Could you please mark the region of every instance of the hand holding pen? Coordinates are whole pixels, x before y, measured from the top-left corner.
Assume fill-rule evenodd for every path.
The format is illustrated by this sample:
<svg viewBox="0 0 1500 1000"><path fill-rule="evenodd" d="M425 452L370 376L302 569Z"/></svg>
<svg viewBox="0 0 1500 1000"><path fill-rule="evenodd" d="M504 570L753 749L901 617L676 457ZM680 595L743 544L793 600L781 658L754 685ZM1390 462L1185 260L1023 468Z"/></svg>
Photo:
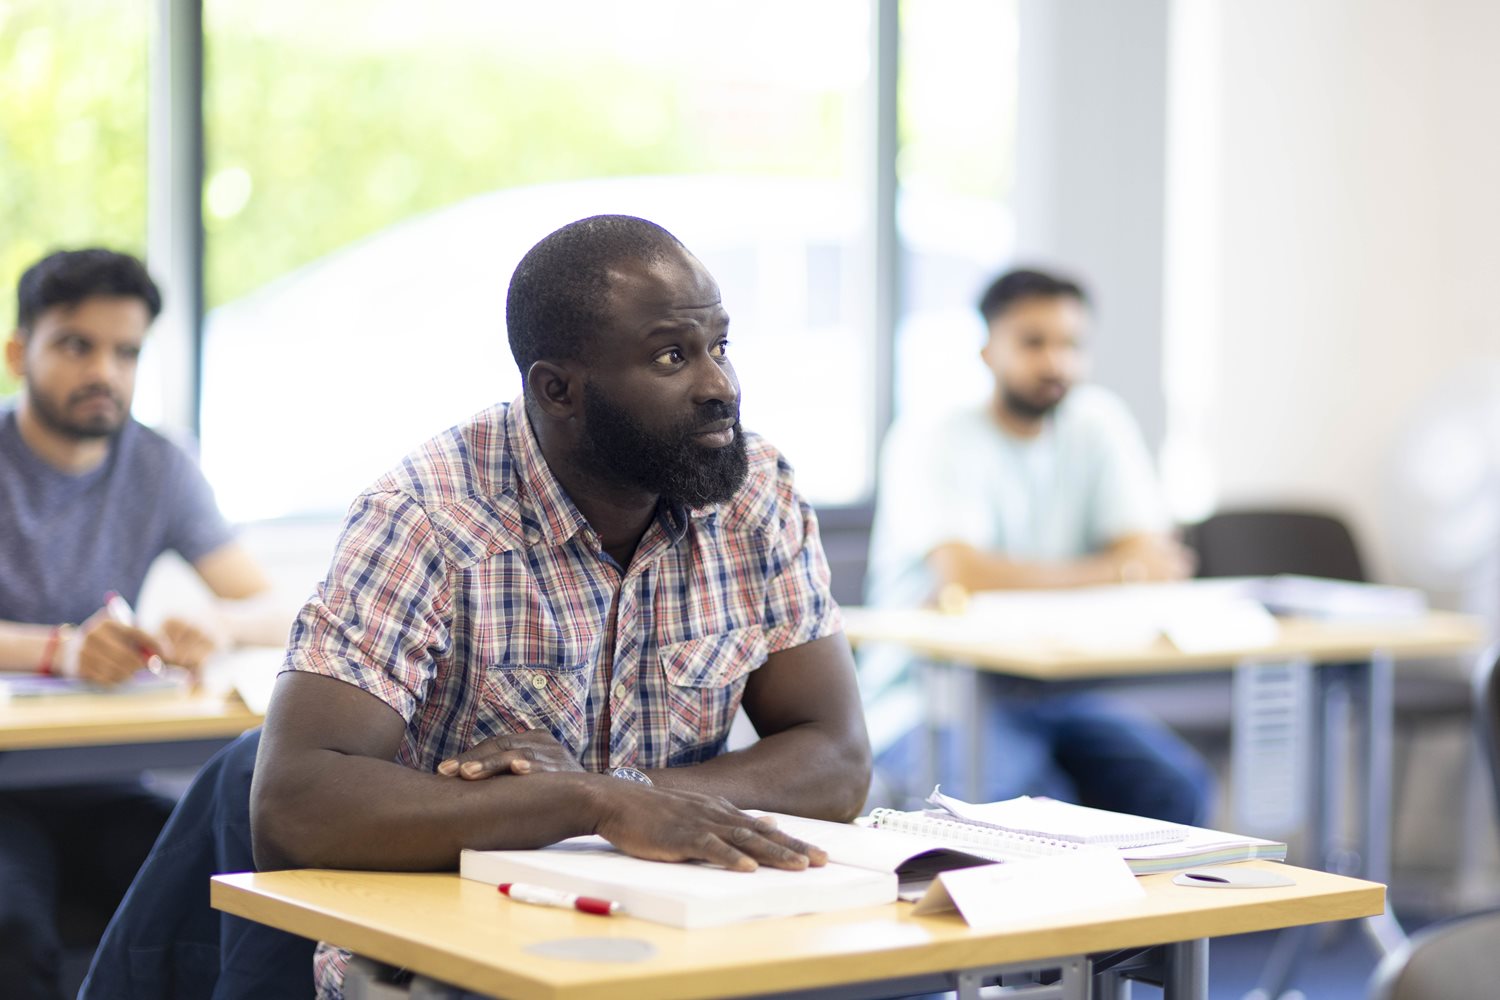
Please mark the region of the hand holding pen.
<svg viewBox="0 0 1500 1000"><path fill-rule="evenodd" d="M137 622L135 614L128 602L116 592L110 591L105 596L104 610L113 622L136 630ZM149 671L159 677L163 671L163 662L158 644L154 638L148 636L151 642L138 644L137 651L144 659L144 664Z"/></svg>
<svg viewBox="0 0 1500 1000"><path fill-rule="evenodd" d="M121 683L143 667L160 674L162 668L162 647L156 637L138 627L129 604L117 594L111 593L105 596L104 605L70 633L64 641L57 660L58 671L61 675L76 677L95 684L110 685Z"/></svg>

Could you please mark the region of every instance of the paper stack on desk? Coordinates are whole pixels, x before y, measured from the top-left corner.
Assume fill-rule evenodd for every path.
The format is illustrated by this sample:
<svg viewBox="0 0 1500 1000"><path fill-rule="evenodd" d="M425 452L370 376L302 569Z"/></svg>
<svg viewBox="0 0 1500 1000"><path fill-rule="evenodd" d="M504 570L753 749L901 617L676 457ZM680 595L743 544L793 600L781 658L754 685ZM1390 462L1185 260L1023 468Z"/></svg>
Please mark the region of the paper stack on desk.
<svg viewBox="0 0 1500 1000"><path fill-rule="evenodd" d="M1253 589L1262 581L1256 577L1162 583L1102 586L1042 591L1015 590L978 592L971 595L967 609L948 626L954 637L973 641L1008 642L1066 653L1114 653L1146 649L1164 636L1185 653L1203 653L1229 649L1252 649L1273 644L1279 636L1279 625L1262 605Z"/></svg>
<svg viewBox="0 0 1500 1000"><path fill-rule="evenodd" d="M1366 621L1419 620L1429 611L1425 594L1419 589L1288 574L1281 574L1256 581L1253 594L1267 609L1276 614L1345 621Z"/></svg>

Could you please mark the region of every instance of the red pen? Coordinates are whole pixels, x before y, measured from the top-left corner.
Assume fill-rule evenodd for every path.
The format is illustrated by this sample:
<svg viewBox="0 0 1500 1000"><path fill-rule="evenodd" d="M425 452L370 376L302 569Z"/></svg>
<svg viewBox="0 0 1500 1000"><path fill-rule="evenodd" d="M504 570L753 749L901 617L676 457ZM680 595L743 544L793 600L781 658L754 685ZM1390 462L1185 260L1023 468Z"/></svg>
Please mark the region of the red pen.
<svg viewBox="0 0 1500 1000"><path fill-rule="evenodd" d="M597 915L610 916L620 911L620 904L614 901L570 893L539 886L516 883L502 883L497 886L498 891L513 900L526 903L572 909Z"/></svg>
<svg viewBox="0 0 1500 1000"><path fill-rule="evenodd" d="M110 591L105 596L104 607L108 616L119 624L135 627L136 623L135 614L127 601L116 592ZM137 649L145 661L145 666L152 673L159 676L163 673L163 660L143 645Z"/></svg>

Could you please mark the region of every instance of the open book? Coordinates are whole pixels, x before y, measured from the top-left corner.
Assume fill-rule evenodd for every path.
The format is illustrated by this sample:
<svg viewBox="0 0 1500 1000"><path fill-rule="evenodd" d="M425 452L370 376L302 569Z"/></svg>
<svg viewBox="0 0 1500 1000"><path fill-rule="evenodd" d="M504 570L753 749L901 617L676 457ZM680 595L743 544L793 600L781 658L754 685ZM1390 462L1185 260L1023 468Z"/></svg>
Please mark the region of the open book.
<svg viewBox="0 0 1500 1000"><path fill-rule="evenodd" d="M1021 798L977 805L946 796L937 787L928 799L929 809L915 812L875 809L868 822L873 827L916 835L967 851L984 851L999 861L1053 855L1093 846L1115 847L1135 875L1254 859L1284 861L1288 847L1283 843L1196 827L1168 823L1046 799Z"/></svg>
<svg viewBox="0 0 1500 1000"><path fill-rule="evenodd" d="M707 927L761 917L828 911L890 902L898 898L918 898L938 872L993 863L1000 858L981 848L956 848L925 837L771 813L782 830L828 851L828 865L794 872L764 867L752 872L737 872L703 864L658 862L629 857L600 837L577 837L539 850L462 851L459 874L490 885L517 881L620 902L622 911L636 917L683 928Z"/></svg>

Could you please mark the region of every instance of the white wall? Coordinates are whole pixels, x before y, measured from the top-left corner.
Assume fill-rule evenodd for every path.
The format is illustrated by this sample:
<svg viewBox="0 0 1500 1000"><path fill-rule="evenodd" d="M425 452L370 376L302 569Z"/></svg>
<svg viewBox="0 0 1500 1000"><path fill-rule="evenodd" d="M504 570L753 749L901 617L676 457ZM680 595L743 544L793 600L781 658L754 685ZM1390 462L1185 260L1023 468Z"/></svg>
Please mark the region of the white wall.
<svg viewBox="0 0 1500 1000"><path fill-rule="evenodd" d="M1195 134L1192 119L1174 121L1173 144L1213 143L1214 148L1172 162L1208 165L1212 203L1186 207L1214 214L1217 225L1190 229L1168 259L1215 259L1208 307L1168 331L1167 344L1211 337L1208 406L1193 414L1221 506L1297 500L1332 507L1350 516L1379 576L1400 576L1392 562L1385 476L1398 432L1419 402L1455 369L1500 350L1500 299L1494 292L1500 257L1500 134L1495 124L1500 67L1492 52L1500 36L1500 5L1474 0L1177 0L1175 14L1195 30L1174 36L1174 46L1206 47L1219 58L1173 63L1213 67L1210 74L1172 80L1172 88L1210 87L1215 127ZM1169 184L1169 214L1179 192ZM1201 200L1204 185L1185 184Z"/></svg>
<svg viewBox="0 0 1500 1000"><path fill-rule="evenodd" d="M1020 0L1019 35L1017 154L1015 194L1016 263L1055 266L1080 278L1093 297L1099 321L1091 346L1094 378L1125 397L1150 444L1161 441L1165 422L1161 377L1165 139L1169 0Z"/></svg>

